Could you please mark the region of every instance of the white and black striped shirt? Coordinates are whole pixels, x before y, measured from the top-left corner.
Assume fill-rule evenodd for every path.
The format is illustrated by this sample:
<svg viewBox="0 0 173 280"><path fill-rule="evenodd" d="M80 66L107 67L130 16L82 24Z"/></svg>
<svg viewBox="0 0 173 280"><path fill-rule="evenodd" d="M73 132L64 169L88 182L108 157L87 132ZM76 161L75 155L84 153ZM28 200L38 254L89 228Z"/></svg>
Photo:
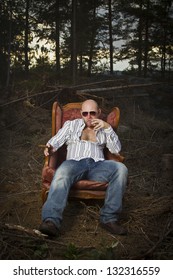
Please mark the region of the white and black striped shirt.
<svg viewBox="0 0 173 280"><path fill-rule="evenodd" d="M96 137L97 141L93 142L84 140L81 139L82 132L85 126L83 119L76 119L72 121L66 121L63 126L56 135L51 138L48 142L53 147L55 151L60 148L63 144L67 144L67 155L66 159L80 160L84 158L93 158L95 161L104 160L103 150L106 145L110 152L116 154L120 152L121 146L120 142L117 135L111 126L106 129L101 129L96 132Z"/></svg>

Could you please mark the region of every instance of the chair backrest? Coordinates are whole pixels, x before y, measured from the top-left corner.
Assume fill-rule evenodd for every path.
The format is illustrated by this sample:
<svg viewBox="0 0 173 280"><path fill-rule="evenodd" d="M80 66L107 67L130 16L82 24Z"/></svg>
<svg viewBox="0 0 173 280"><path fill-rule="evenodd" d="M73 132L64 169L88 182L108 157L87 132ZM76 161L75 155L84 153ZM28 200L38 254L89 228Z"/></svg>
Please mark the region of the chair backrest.
<svg viewBox="0 0 173 280"><path fill-rule="evenodd" d="M65 105L62 107L57 103L59 102L55 102L53 103L52 112L52 136L54 136L62 126L66 120L73 120L77 118L81 118L81 114L80 113L82 102L74 103L69 103ZM114 107L109 114L106 114L105 110L102 110L102 112L100 118L106 121L112 126L115 131L118 127L120 116L120 111L118 107ZM56 169L66 158L66 147L64 144L59 150L50 157L49 166ZM106 157L108 157L108 151L105 152Z"/></svg>
<svg viewBox="0 0 173 280"><path fill-rule="evenodd" d="M57 103L59 102L55 102L53 103L52 112L52 136L54 136L62 126L66 120L73 120L77 118L81 118L81 114L80 113L82 102L74 103L69 103L65 105L62 107ZM112 126L115 131L118 127L120 116L120 111L118 107L113 107L111 111L107 114L103 108L102 111L100 118L106 121Z"/></svg>

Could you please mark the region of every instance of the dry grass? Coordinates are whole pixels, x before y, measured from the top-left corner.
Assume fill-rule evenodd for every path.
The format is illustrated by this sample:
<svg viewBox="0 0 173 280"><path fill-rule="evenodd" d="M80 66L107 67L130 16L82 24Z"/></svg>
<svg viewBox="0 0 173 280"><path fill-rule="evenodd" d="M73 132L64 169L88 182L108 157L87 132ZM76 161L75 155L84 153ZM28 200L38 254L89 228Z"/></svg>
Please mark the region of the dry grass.
<svg viewBox="0 0 173 280"><path fill-rule="evenodd" d="M59 238L51 240L41 236L34 236L32 229L37 228L41 219L41 209L42 205L40 192L41 184L41 171L43 163L42 149L38 148L38 144L45 144L50 136L50 130L51 116L49 110L38 108L25 108L21 106L11 109L14 113L13 126L9 121L9 116L5 116L4 120L8 125L1 124L1 157L3 164L0 169L1 178L0 207L0 217L1 221L0 228L0 259L7 259L133 259L173 259L173 211L172 178L166 177L163 171L162 158L165 153L171 153L173 146L173 125L167 121L158 119L141 111L133 103L129 104L123 103L125 113L122 117L118 131L123 147L122 152L126 159L125 163L129 170L129 184L124 199L124 206L121 221L130 231L127 237L113 236L99 227L99 212L102 202L80 201L69 201L64 217L61 234ZM23 231L13 227L19 225L30 231ZM11 229L5 224L11 224Z"/></svg>

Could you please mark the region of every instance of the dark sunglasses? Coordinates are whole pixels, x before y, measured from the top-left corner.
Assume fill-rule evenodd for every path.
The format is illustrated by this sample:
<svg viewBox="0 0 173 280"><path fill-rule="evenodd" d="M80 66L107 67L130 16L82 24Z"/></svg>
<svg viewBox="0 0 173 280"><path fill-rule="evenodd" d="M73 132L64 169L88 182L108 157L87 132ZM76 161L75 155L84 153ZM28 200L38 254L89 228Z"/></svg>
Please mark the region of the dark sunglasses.
<svg viewBox="0 0 173 280"><path fill-rule="evenodd" d="M86 117L86 115L87 117L89 113L91 116L96 116L97 112L93 111L89 111L91 112L82 112L82 116Z"/></svg>

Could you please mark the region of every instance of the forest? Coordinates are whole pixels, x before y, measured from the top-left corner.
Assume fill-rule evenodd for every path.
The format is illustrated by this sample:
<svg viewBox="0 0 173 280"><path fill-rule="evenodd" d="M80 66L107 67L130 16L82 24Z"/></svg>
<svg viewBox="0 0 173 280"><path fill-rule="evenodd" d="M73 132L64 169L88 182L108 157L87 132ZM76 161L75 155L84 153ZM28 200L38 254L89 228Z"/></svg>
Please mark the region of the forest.
<svg viewBox="0 0 173 280"><path fill-rule="evenodd" d="M136 260L173 260L173 197L172 193L173 173L173 82L173 0L85 0L0 0L0 148L1 152L0 175L0 259L5 260L85 260ZM101 108L107 112L116 105L120 110L120 120L117 132L122 144L122 154L129 171L129 182L124 198L121 222L128 230L128 236L118 236L110 234L99 227L99 211L103 201L91 200L69 200L64 215L61 234L58 238L50 239L40 234L38 228L41 221L42 200L41 199L42 171L44 160L43 149L39 146L44 146L51 137L51 111L53 102L58 101L61 106L71 102L82 102L88 98L96 100Z"/></svg>
<svg viewBox="0 0 173 280"><path fill-rule="evenodd" d="M27 80L30 72L44 70L49 72L53 72L57 80L59 80L66 76L71 78L73 83L76 83L78 77L83 76L89 77L93 74L100 73L108 73L113 74L116 63L124 60L128 60L129 66L126 70L144 77L160 72L162 77L170 75L172 66L173 14L172 0L133 0L135 1L111 0L104 1L100 0L89 0L85 1L79 0L49 0L51 1L41 0L36 1L30 0L2 0L0 4L0 67L1 87L8 86L14 83L18 76L22 73Z"/></svg>

